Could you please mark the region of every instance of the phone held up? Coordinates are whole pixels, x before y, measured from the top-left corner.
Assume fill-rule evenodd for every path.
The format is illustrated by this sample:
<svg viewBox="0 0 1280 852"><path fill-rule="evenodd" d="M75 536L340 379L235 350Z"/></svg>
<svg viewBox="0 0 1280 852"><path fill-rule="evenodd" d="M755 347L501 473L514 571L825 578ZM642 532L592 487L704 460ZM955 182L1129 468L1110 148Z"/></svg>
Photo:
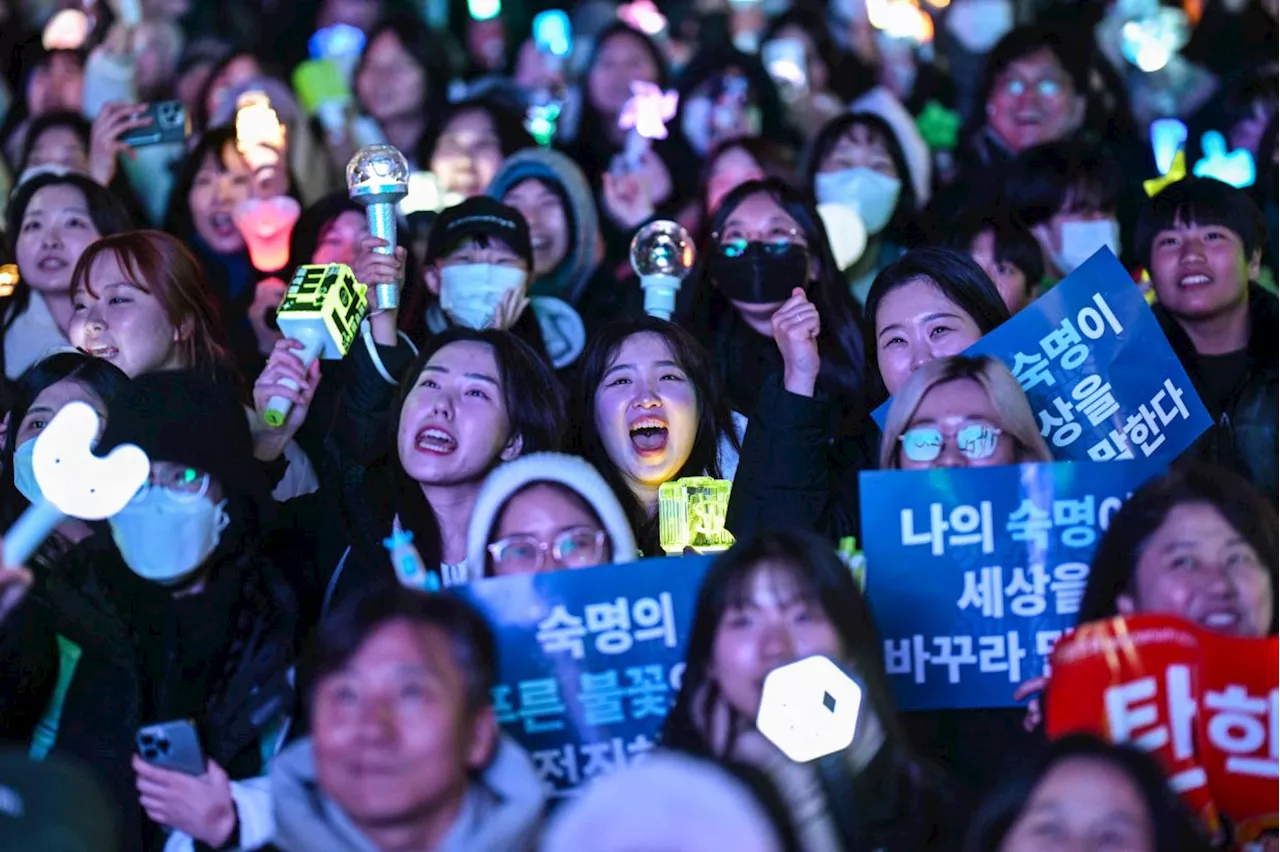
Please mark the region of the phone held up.
<svg viewBox="0 0 1280 852"><path fill-rule="evenodd" d="M131 129L121 134L120 141L137 148L160 144L184 142L190 133L190 122L184 105L179 101L162 101L148 104L143 115L151 118L151 123Z"/></svg>

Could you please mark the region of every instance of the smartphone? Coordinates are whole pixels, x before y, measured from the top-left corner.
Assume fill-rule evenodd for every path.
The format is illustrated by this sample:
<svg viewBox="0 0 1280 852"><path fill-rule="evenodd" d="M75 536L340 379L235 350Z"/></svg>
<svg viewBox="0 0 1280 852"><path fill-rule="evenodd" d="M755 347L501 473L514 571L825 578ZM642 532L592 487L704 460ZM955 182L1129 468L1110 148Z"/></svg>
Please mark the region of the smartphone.
<svg viewBox="0 0 1280 852"><path fill-rule="evenodd" d="M567 12L557 9L542 11L535 16L532 29L535 45L538 51L560 58L567 58L572 52L573 46L571 25Z"/></svg>
<svg viewBox="0 0 1280 852"><path fill-rule="evenodd" d="M194 723L190 720L176 720L142 727L136 734L137 752L148 764L194 776L202 776L206 770L205 759Z"/></svg>
<svg viewBox="0 0 1280 852"><path fill-rule="evenodd" d="M129 130L121 135L120 141L137 148L166 143L184 142L190 133L190 122L185 107L180 100L149 103L144 114L152 118L151 124Z"/></svg>

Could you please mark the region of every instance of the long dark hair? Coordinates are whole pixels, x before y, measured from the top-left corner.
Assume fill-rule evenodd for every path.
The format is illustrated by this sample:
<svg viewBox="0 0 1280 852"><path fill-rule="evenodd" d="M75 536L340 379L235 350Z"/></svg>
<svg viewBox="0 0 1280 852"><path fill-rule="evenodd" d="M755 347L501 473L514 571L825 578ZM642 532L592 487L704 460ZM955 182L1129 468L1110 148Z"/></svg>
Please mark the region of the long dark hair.
<svg viewBox="0 0 1280 852"><path fill-rule="evenodd" d="M1228 469L1206 464L1194 464L1176 469L1148 481L1131 496L1112 517L1095 553L1077 618L1081 624L1117 615L1116 597L1133 589L1137 564L1151 537L1175 507L1196 503L1211 505L1254 550L1269 575L1273 598L1277 589L1277 511L1242 477ZM1273 636L1277 631L1277 614L1274 610L1268 632Z"/></svg>
<svg viewBox="0 0 1280 852"><path fill-rule="evenodd" d="M842 660L862 682L865 696L889 740L905 745L896 716L883 665L883 648L872 615L847 566L837 557L829 542L813 534L798 532L767 532L738 543L717 559L710 568L700 588L689 636L681 690L663 728L663 744L723 759L730 755L713 753L696 720L711 718L708 712L721 695L710 674L717 631L727 611L744 605L752 578L765 564L772 570L785 572L796 585L798 594L818 604L840 637L846 659ZM726 751L732 751L732 735L743 732L754 721L735 717Z"/></svg>
<svg viewBox="0 0 1280 852"><path fill-rule="evenodd" d="M738 441L727 399L723 393L713 364L705 349L687 332L671 322L646 316L614 321L602 327L589 342L578 365L570 402L570 433L567 447L593 464L601 473L626 511L639 544L644 552L653 553L659 550L657 519L649 516L623 479L616 466L608 457L595 416L594 400L605 374L626 340L637 334L655 334L664 341L693 386L697 401L698 425L689 457L674 478L698 475L721 476L718 454L720 440L725 437L736 450Z"/></svg>
<svg viewBox="0 0 1280 852"><path fill-rule="evenodd" d="M71 380L85 385L107 404L128 385L129 379L123 372L108 361L78 352L58 352L34 363L12 383L12 405L8 413L9 419L7 432L0 453L0 460L6 473L0 480L0 518L7 528L29 504L14 484L13 461L22 422L39 394L54 384L66 380Z"/></svg>
<svg viewBox="0 0 1280 852"><path fill-rule="evenodd" d="M439 115L423 138L420 151L419 161L424 168L428 168L441 136L455 117L468 112L481 112L489 118L499 142L504 159L521 150L536 147L535 141L524 126L524 117L504 101L491 95L478 95L450 105Z"/></svg>
<svg viewBox="0 0 1280 852"><path fill-rule="evenodd" d="M558 451L562 443L566 419L561 389L545 362L533 348L510 332L453 327L429 338L406 373L401 383L389 437L391 452L376 466L382 478L391 480L390 503L381 507L386 521L397 515L404 529L414 533L416 541L431 542L439 541L439 528L434 511L424 495L420 484L405 472L398 458L398 435L405 402L418 383L422 372L432 356L448 345L458 342L476 342L492 347L512 435L522 437L522 453ZM368 530L368 534L380 540L387 530Z"/></svg>
<svg viewBox="0 0 1280 852"><path fill-rule="evenodd" d="M212 157L222 170L226 170L225 150L228 145L234 146L236 137L234 126L224 126L210 129L202 134L179 168L175 178L164 220L164 230L191 244L196 232L189 201L189 196L200 168L207 157Z"/></svg>
<svg viewBox="0 0 1280 852"><path fill-rule="evenodd" d="M1126 777L1139 794L1145 807L1157 852L1207 852L1211 847L1205 842L1194 820L1169 787L1163 772L1150 756L1129 745L1110 744L1088 734L1073 734L1052 741L1031 754L1003 775L998 785L975 814L965 838L963 852L990 852L1001 848L1010 831L1028 805L1037 786L1059 765L1068 760L1086 760L1105 764Z"/></svg>
<svg viewBox="0 0 1280 852"><path fill-rule="evenodd" d="M119 197L87 176L75 173L57 174L40 174L20 184L13 192L6 210L6 229L11 255L16 261L19 235L26 210L36 193L47 186L67 185L78 189L85 197L90 217L101 236L105 237L131 230L138 226ZM30 302L31 287L20 280L11 295L3 303L3 328L7 329L26 309Z"/></svg>
<svg viewBox="0 0 1280 852"><path fill-rule="evenodd" d="M798 223L807 243L810 256L818 261L817 279L806 286L823 322L818 344L822 359L820 377L827 387L849 400L859 403L863 400L867 376L865 335L858 308L832 254L826 229L812 204L799 192L774 178L743 183L725 197L711 222L709 235L680 295L681 312L688 317L687 325L695 335L707 333L715 324L714 318L734 310L710 278L710 258L719 251L717 237L733 212L749 197L758 193L766 193ZM721 365L720 369L731 369L731 365Z"/></svg>
<svg viewBox="0 0 1280 852"><path fill-rule="evenodd" d="M966 252L933 247L923 247L909 251L886 267L877 275L867 295L865 309L868 328L866 357L875 398L882 398L887 395L879 370L875 328L879 305L888 294L901 287L923 280L930 282L950 301L973 320L983 335L988 333L1010 318L1010 313L998 291L986 274Z"/></svg>
<svg viewBox="0 0 1280 852"><path fill-rule="evenodd" d="M806 190L816 199L815 183L822 161L842 137L858 126L866 128L881 139L894 165L901 187L893 214L884 232L896 242L901 243L907 240L917 204L916 192L911 170L901 143L891 126L879 115L867 111L839 115L826 123L815 137L806 157L804 177Z"/></svg>
<svg viewBox="0 0 1280 852"><path fill-rule="evenodd" d="M425 129L428 133L448 105L449 51L440 34L433 32L419 15L406 11L392 14L382 20L367 36L366 46L352 74L353 91L369 55L367 47L384 34L392 33L404 49L420 67L424 74L425 102L421 105L427 121Z"/></svg>

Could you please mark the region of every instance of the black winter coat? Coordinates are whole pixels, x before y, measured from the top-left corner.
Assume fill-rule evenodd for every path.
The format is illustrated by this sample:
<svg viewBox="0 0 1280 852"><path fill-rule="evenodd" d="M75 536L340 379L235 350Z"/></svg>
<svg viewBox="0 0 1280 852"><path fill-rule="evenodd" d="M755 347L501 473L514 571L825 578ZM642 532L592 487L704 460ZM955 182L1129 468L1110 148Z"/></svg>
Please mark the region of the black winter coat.
<svg viewBox="0 0 1280 852"><path fill-rule="evenodd" d="M162 586L140 579L127 569L105 531L82 542L51 573L40 572L29 596L0 629L0 733L6 740L29 743L34 734L29 721L48 707L59 676L58 636L76 644L81 653L65 695L52 752L73 756L92 769L116 799L122 818L124 849L145 850L163 846L161 831L141 811L130 761L138 728L147 724L189 718L195 722L206 756L220 764L232 779L256 776L262 772L262 740L276 733L295 705L290 671L297 657L293 595L271 563L256 556L222 550L202 593L176 598Z"/></svg>

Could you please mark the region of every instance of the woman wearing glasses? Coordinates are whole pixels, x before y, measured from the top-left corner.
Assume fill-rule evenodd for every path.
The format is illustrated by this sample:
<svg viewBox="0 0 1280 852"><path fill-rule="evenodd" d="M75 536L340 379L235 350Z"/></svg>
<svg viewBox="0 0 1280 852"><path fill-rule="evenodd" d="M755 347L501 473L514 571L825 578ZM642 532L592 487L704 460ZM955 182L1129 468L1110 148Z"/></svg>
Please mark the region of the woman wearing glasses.
<svg viewBox="0 0 1280 852"><path fill-rule="evenodd" d="M584 459L555 453L534 453L500 466L489 475L475 503L468 531L468 571L471 578L547 572L634 561L638 552L626 514L602 476Z"/></svg>
<svg viewBox="0 0 1280 852"><path fill-rule="evenodd" d="M888 414L881 447L880 464L881 469L925 470L934 468L977 467L1053 461L1022 388L1004 364L989 356L952 356L928 362L919 368L896 394ZM904 724L923 751L946 765L958 779L978 793L994 782L1003 757L1014 754L1027 743L1020 711L984 709L903 713Z"/></svg>
<svg viewBox="0 0 1280 852"><path fill-rule="evenodd" d="M6 738L30 741L32 754L61 753L86 762L114 794L124 833L122 849L158 849L170 828L187 844L257 848L271 811L263 776L266 762L277 749L293 702L292 672L298 635L294 598L279 568L258 554L260 519L271 501L267 476L255 459L244 409L227 389L196 370L162 370L138 376L113 395L97 451L104 454L125 443L141 447L151 460L150 477L130 503L103 528L76 544L51 571L36 571L31 593L6 622L0 692L0 725ZM201 744L206 769L191 776L146 763L133 752L140 726L190 719ZM34 729L12 730L16 721L40 717Z"/></svg>
<svg viewBox="0 0 1280 852"><path fill-rule="evenodd" d="M956 356L929 362L914 373L894 399L887 416L880 457L880 469L922 470L943 467L981 467L1053 460L1022 389L1007 367L990 356L969 357Z"/></svg>

